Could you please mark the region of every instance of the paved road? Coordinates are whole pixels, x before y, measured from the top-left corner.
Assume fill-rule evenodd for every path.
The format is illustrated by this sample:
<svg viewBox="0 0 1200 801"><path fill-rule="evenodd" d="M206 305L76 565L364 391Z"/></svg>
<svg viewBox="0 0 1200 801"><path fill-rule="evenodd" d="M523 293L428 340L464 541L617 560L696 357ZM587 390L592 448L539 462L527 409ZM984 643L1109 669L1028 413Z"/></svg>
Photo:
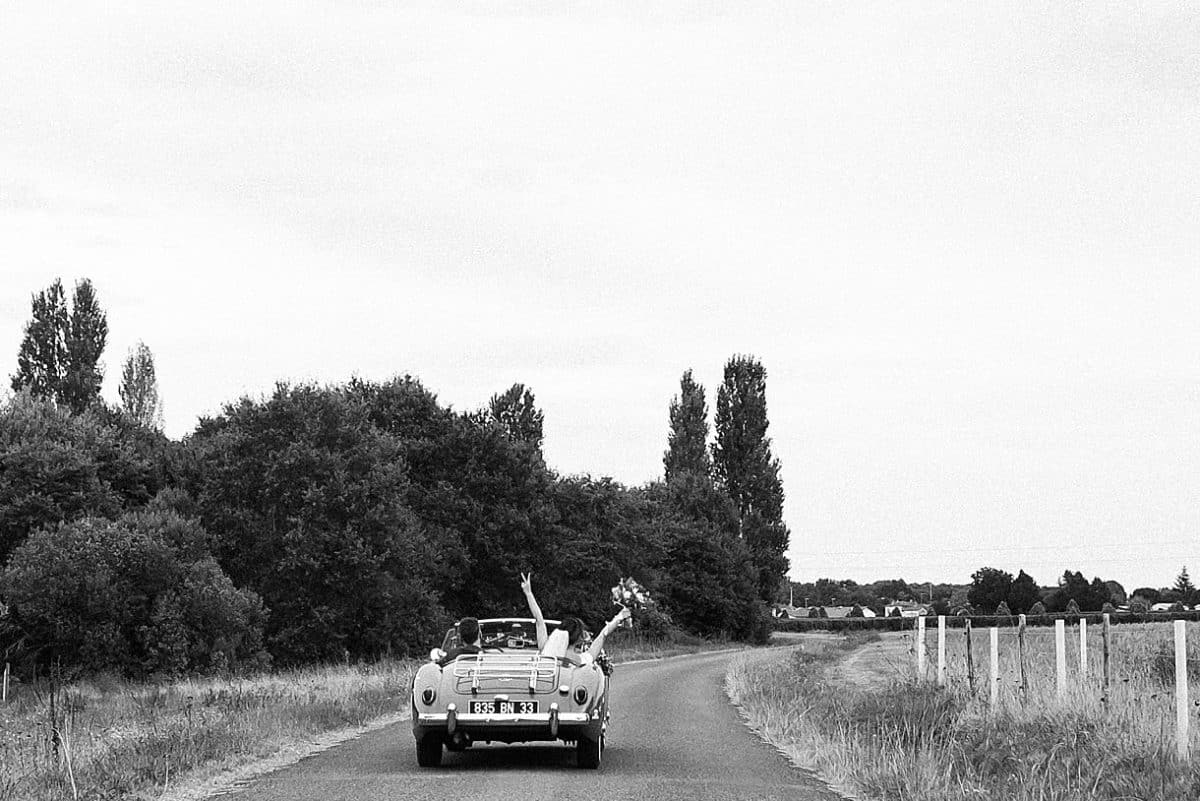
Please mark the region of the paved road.
<svg viewBox="0 0 1200 801"><path fill-rule="evenodd" d="M790 801L834 801L839 797L792 767L772 748L758 740L743 724L725 696L722 684L725 666L733 653L691 656L617 667L613 678L612 718L601 768L597 771L576 769L574 749L558 744L475 746L462 753L447 753L440 769L417 768L414 743L408 722L376 731L262 778L237 793L222 798L243 801L354 801L449 798L460 799L552 799L556 801L690 799L786 799Z"/></svg>

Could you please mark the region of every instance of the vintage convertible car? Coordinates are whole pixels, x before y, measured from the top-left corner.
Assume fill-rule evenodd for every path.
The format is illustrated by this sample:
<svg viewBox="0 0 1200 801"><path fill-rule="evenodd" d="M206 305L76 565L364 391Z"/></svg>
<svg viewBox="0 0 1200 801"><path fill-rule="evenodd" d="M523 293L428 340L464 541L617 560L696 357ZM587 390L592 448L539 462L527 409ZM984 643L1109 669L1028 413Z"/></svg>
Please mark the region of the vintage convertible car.
<svg viewBox="0 0 1200 801"><path fill-rule="evenodd" d="M444 747L454 751L466 750L473 742L501 742L560 741L575 743L579 767L599 768L608 718L608 678L600 664L576 657L559 658L538 653L534 620L525 617L479 620L484 652L459 656L442 667L437 661L458 644L457 629L450 629L441 649L433 649L430 661L417 670L412 691L412 724L420 767L440 766ZM552 632L560 622L547 620L547 629Z"/></svg>

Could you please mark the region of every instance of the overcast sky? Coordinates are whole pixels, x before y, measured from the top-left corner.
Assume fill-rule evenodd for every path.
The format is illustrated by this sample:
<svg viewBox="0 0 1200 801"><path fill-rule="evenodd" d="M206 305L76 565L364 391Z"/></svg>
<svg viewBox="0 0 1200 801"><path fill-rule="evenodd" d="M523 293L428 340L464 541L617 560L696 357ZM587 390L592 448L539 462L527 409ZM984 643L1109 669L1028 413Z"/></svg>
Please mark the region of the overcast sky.
<svg viewBox="0 0 1200 801"><path fill-rule="evenodd" d="M11 374L33 291L86 276L95 281L110 324L105 396L114 402L122 357L139 338L155 352L169 435L179 437L238 395L267 393L277 380L338 381L413 373L456 410L474 409L517 380L531 386L546 414L546 458L553 468L639 484L661 476L669 400L689 367L714 399L726 358L748 352L766 364L773 451L782 463L793 577L965 581L980 565L1027 571L1047 585L1068 568L1134 585L1168 585L1184 563L1200 576L1200 15L1196 4L606 2L96 3L15 0L0 6L0 368Z"/></svg>

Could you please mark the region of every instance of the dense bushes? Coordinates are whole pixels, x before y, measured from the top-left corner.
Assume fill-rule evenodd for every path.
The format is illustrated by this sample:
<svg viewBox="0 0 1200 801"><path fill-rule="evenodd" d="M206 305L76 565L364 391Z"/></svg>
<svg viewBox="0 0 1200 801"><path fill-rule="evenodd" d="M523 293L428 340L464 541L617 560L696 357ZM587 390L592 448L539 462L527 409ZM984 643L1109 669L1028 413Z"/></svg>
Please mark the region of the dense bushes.
<svg viewBox="0 0 1200 801"><path fill-rule="evenodd" d="M126 515L115 521L87 518L37 533L19 546L0 577L0 592L9 602L9 624L25 637L30 651L41 661L139 675L260 665L266 658L261 644L264 611L257 595L235 587L207 551L207 536L197 523L158 509Z"/></svg>

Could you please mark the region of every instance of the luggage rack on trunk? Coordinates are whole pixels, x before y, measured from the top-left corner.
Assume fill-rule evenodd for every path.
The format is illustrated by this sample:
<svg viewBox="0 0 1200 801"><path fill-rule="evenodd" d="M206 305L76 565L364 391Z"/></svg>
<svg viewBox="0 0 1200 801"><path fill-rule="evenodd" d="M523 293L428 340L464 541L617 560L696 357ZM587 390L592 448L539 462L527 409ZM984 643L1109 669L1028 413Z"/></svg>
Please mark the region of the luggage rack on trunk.
<svg viewBox="0 0 1200 801"><path fill-rule="evenodd" d="M471 693L479 692L481 679L496 681L527 679L530 693L536 692L540 681L544 681L548 688L552 688L558 679L559 659L553 656L541 655L480 653L473 655L461 655L453 663L453 674L456 679L471 679Z"/></svg>

